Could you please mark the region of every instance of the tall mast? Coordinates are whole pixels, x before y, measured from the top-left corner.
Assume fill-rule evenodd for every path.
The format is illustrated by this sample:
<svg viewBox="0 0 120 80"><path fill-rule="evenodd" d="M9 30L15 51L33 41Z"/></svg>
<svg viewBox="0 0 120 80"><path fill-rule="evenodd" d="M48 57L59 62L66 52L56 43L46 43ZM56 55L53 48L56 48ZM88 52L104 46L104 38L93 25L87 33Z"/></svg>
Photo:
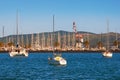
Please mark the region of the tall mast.
<svg viewBox="0 0 120 80"><path fill-rule="evenodd" d="M52 41L53 47L53 54L54 52L54 14L53 17L53 34L52 39L53 37Z"/></svg>
<svg viewBox="0 0 120 80"><path fill-rule="evenodd" d="M109 20L107 18L107 48L109 51Z"/></svg>
<svg viewBox="0 0 120 80"><path fill-rule="evenodd" d="M17 9L16 18L16 33L17 37L16 35L17 39L17 44L19 43L18 39L19 41L18 32L18 11Z"/></svg>
<svg viewBox="0 0 120 80"><path fill-rule="evenodd" d="M54 32L54 14L53 16L53 34Z"/></svg>

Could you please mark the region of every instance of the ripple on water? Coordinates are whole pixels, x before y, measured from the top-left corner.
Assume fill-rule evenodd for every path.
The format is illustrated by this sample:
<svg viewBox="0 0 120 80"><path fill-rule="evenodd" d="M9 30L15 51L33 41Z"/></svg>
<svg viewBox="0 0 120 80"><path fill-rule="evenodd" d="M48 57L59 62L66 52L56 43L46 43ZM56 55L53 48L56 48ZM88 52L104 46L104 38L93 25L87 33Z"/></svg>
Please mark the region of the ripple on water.
<svg viewBox="0 0 120 80"><path fill-rule="evenodd" d="M119 76L120 72L120 56L119 54L115 54L114 57L109 59L107 58L102 57L101 54L98 53L94 54L81 53L81 54L76 53L72 54L68 54L64 53L63 56L64 57L65 57L68 63L66 66L56 66L48 65L48 56L51 56L51 54L41 54L38 53L34 54L29 54L29 57L27 58L11 58L7 55L9 54L0 54L0 80L119 80L120 78Z"/></svg>

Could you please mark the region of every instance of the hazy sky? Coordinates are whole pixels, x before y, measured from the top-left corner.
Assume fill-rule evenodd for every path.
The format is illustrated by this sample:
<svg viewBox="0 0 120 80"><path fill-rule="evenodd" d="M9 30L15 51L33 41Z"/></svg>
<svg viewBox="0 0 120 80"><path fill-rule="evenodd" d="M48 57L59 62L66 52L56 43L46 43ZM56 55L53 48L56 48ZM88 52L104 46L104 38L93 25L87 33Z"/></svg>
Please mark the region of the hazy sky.
<svg viewBox="0 0 120 80"><path fill-rule="evenodd" d="M97 33L102 33L106 32L107 23L107 19L108 17L110 31L115 32L115 31L120 33L120 0L0 0L0 36L2 36L2 28L4 25L5 29L5 36L8 35L16 34L16 12L18 8L19 16L19 33L27 34L32 33L47 32L51 32L52 30L52 19L53 13L55 16L55 31L60 30L73 31L72 28L73 21L77 22L76 23L77 29L79 31L87 31Z"/></svg>

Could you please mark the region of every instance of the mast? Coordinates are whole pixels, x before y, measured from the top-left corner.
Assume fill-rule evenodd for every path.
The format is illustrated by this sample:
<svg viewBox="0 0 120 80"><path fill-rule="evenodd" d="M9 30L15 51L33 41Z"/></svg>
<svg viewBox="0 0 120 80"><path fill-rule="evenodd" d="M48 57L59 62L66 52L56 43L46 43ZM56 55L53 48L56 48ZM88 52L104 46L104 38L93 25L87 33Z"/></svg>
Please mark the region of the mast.
<svg viewBox="0 0 120 80"><path fill-rule="evenodd" d="M117 43L116 48L118 48L118 43L119 45L118 40L118 35L116 30L116 41Z"/></svg>
<svg viewBox="0 0 120 80"><path fill-rule="evenodd" d="M3 28L3 35L2 35L4 38L4 25Z"/></svg>
<svg viewBox="0 0 120 80"><path fill-rule="evenodd" d="M64 39L63 42L63 48L67 49L66 48L66 33L65 31L63 38Z"/></svg>
<svg viewBox="0 0 120 80"><path fill-rule="evenodd" d="M46 40L45 42L46 39L44 31L42 34L41 41L41 47L43 51L45 49L45 45L47 44L45 44Z"/></svg>
<svg viewBox="0 0 120 80"><path fill-rule="evenodd" d="M68 39L67 44L68 48L70 48L70 33L68 31L67 38L68 38L67 41Z"/></svg>
<svg viewBox="0 0 120 80"><path fill-rule="evenodd" d="M117 31L116 32L116 40L118 40Z"/></svg>
<svg viewBox="0 0 120 80"><path fill-rule="evenodd" d="M48 33L47 36L48 36L47 39L47 47L49 50L50 46L50 33Z"/></svg>
<svg viewBox="0 0 120 80"><path fill-rule="evenodd" d="M107 50L109 50L109 20L107 20Z"/></svg>
<svg viewBox="0 0 120 80"><path fill-rule="evenodd" d="M53 46L52 41L52 33L50 33L50 46L52 50L52 44Z"/></svg>
<svg viewBox="0 0 120 80"><path fill-rule="evenodd" d="M52 41L53 49L53 54L54 52L54 14L53 17L53 32L52 39L53 37Z"/></svg>
<svg viewBox="0 0 120 80"><path fill-rule="evenodd" d="M57 48L61 49L61 36L59 31L58 34L58 39L59 47Z"/></svg>
<svg viewBox="0 0 120 80"><path fill-rule="evenodd" d="M31 34L31 47L33 50L34 45L34 41L33 43L34 39L34 34Z"/></svg>
<svg viewBox="0 0 120 80"><path fill-rule="evenodd" d="M29 46L29 38L27 34L26 36L26 47L28 50Z"/></svg>
<svg viewBox="0 0 120 80"><path fill-rule="evenodd" d="M40 42L39 38L39 34L40 33L36 34L36 38L35 47L38 48L39 48L39 40Z"/></svg>
<svg viewBox="0 0 120 80"><path fill-rule="evenodd" d="M75 33L72 33L72 48L75 48Z"/></svg>
<svg viewBox="0 0 120 80"><path fill-rule="evenodd" d="M24 47L24 37L22 33L21 38L21 46Z"/></svg>
<svg viewBox="0 0 120 80"><path fill-rule="evenodd" d="M17 40L16 38L17 44L19 44L19 40L18 42L19 38L18 33L18 11L17 9L16 18L16 33L17 37L16 35Z"/></svg>

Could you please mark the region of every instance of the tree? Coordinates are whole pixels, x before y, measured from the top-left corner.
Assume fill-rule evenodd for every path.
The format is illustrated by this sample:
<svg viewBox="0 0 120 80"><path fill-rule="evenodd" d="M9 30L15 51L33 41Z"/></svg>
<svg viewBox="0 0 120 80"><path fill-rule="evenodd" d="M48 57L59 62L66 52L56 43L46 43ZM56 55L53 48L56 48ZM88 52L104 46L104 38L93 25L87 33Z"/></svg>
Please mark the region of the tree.
<svg viewBox="0 0 120 80"><path fill-rule="evenodd" d="M113 43L114 47L115 45L117 48L119 43L116 39Z"/></svg>
<svg viewBox="0 0 120 80"><path fill-rule="evenodd" d="M59 47L60 45L60 43L59 42L55 42L54 45L54 47Z"/></svg>
<svg viewBox="0 0 120 80"><path fill-rule="evenodd" d="M14 45L14 43L13 42L9 42L7 45L10 47Z"/></svg>
<svg viewBox="0 0 120 80"><path fill-rule="evenodd" d="M101 41L100 40L97 44L97 45L100 50L103 46L103 45Z"/></svg>
<svg viewBox="0 0 120 80"><path fill-rule="evenodd" d="M2 42L0 42L0 47L3 47L4 45L4 43Z"/></svg>
<svg viewBox="0 0 120 80"><path fill-rule="evenodd" d="M89 41L87 40L85 41L84 42L84 46L87 48L89 48Z"/></svg>

